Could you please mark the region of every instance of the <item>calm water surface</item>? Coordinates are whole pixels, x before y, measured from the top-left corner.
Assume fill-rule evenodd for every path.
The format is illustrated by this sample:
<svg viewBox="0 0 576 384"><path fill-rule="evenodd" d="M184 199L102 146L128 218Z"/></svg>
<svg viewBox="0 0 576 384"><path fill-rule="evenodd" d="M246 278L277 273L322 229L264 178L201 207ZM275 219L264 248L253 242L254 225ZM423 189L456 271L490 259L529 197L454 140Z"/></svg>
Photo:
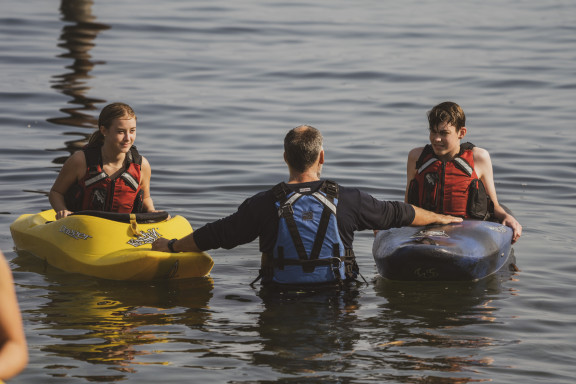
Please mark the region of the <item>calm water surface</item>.
<svg viewBox="0 0 576 384"><path fill-rule="evenodd" d="M30 365L13 383L159 382L248 383L472 383L573 383L576 375L576 324L575 200L576 3L572 1L492 0L483 2L435 1L212 1L4 0L0 9L0 131L0 245L13 269L30 349ZM156 207L187 217L195 228L234 211L241 200L286 178L281 142L288 129L307 122L324 132L326 154L325 177L362 188L382 199L403 199L405 161L409 149L427 142L425 111L445 99L460 103L468 115L468 140L491 151L499 196L524 224L524 236L514 248L520 273L503 273L476 283L399 284L379 279L371 256L372 234L358 233L355 246L366 283L346 290L286 299L249 287L259 268L258 243L211 253L217 262L209 278L163 283L126 284L64 273L14 251L8 226L21 214L49 208L46 195L63 161L81 145L94 128L98 112L107 102L126 101L137 110L139 124L137 144L153 166L152 191Z"/></svg>

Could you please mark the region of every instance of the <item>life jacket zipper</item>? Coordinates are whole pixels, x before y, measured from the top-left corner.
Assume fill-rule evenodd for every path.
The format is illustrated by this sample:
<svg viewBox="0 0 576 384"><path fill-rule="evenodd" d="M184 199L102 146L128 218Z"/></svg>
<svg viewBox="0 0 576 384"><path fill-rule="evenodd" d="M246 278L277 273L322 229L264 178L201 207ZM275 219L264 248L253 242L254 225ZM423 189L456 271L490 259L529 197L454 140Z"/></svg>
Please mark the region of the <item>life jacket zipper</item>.
<svg viewBox="0 0 576 384"><path fill-rule="evenodd" d="M108 193L106 205L107 205L105 210L108 211L112 211L113 199L114 199L115 191L115 185L116 179L114 179L110 178L111 182L110 187Z"/></svg>
<svg viewBox="0 0 576 384"><path fill-rule="evenodd" d="M441 176L439 182L439 187L437 197L438 202L437 206L439 207L438 213L444 213L444 204L445 174L445 170L446 164L443 160L441 163Z"/></svg>

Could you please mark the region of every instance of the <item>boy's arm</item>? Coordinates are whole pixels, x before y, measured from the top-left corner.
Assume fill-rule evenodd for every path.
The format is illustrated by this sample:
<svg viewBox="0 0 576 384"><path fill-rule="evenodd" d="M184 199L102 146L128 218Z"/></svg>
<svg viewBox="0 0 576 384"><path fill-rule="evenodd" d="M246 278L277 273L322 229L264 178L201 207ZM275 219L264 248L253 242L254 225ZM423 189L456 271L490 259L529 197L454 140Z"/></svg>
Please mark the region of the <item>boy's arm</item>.
<svg viewBox="0 0 576 384"><path fill-rule="evenodd" d="M419 148L415 148L410 151L408 156L407 163L407 171L406 173L407 177L405 193L405 198L404 202L407 203L408 201L408 192L411 180L415 177L416 173L416 163L422 152L424 148L420 146Z"/></svg>
<svg viewBox="0 0 576 384"><path fill-rule="evenodd" d="M494 216L503 224L513 229L513 236L512 243L515 243L522 234L522 227L518 221L510 214L505 211L503 207L499 203L497 197L493 175L493 169L491 159L489 153L484 149L477 147L473 148L474 160L474 168L479 178L483 183L487 192L494 204Z"/></svg>

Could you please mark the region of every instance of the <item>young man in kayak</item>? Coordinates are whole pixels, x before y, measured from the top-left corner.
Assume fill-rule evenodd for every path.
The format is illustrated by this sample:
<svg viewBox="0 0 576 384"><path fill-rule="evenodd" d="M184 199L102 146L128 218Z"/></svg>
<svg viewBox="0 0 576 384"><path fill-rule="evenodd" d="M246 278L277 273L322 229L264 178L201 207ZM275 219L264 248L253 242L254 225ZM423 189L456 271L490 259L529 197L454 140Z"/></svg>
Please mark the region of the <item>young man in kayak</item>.
<svg viewBox="0 0 576 384"><path fill-rule="evenodd" d="M22 322L21 314L14 288L13 278L9 267L1 251L0 252L0 381L9 379L15 376L22 371L28 362L28 349Z"/></svg>
<svg viewBox="0 0 576 384"><path fill-rule="evenodd" d="M460 144L467 132L465 113L458 104L451 102L444 102L431 109L428 113L430 145L412 149L409 153L407 163L407 183L405 197L405 202L439 213L484 220L494 218L513 230L512 243L516 242L522 233L522 225L498 203L493 176L493 169L489 153L484 149L477 147L470 143Z"/></svg>
<svg viewBox="0 0 576 384"><path fill-rule="evenodd" d="M91 137L88 144L80 151L75 152L64 164L50 191L49 200L59 219L67 216L74 211L87 210L94 210L127 213L136 212L153 212L154 207L150 192L151 167L148 161L139 154L134 144L136 136L136 115L129 105L122 103L113 103L104 107L99 116L98 129Z"/></svg>
<svg viewBox="0 0 576 384"><path fill-rule="evenodd" d="M160 238L153 243L152 250L176 252L199 251L221 248L230 249L259 238L262 261L261 277L263 283L301 285L331 283L354 279L358 273L352 246L355 231L374 229L384 229L408 225L420 226L435 223L446 223L461 222L461 218L433 213L401 202L380 201L356 188L347 188L320 177L325 158L320 131L310 126L300 126L289 131L284 140L284 159L289 169L289 180L246 200L232 215L205 225L184 238L171 240Z"/></svg>

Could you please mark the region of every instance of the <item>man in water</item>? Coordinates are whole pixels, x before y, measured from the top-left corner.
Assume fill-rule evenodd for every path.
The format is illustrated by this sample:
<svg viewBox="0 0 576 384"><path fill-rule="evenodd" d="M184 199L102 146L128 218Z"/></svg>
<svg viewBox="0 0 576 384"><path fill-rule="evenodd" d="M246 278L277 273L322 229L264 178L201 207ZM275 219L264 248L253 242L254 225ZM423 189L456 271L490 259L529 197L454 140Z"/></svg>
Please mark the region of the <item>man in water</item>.
<svg viewBox="0 0 576 384"><path fill-rule="evenodd" d="M461 218L434 213L402 202L381 201L356 188L348 188L320 178L325 158L321 133L313 127L304 125L290 130L284 140L284 158L289 170L288 183L281 183L270 189L259 193L245 200L232 215L205 225L184 238L168 240L161 238L153 243L152 250L178 252L203 251L220 248L230 249L259 238L262 261L261 275L263 284L302 285L332 283L356 279L358 269L352 248L355 231L368 230L380 230L408 225L419 226L435 223L444 224L462 222Z"/></svg>

